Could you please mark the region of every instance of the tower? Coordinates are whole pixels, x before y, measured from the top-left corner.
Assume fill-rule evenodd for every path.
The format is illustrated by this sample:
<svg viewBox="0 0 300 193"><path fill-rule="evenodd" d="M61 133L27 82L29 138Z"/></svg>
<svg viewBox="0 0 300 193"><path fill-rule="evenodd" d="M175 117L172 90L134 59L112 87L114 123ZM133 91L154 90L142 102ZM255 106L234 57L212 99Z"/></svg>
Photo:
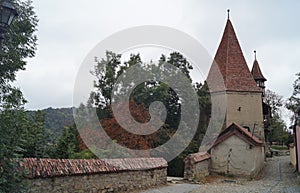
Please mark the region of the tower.
<svg viewBox="0 0 300 193"><path fill-rule="evenodd" d="M261 88L263 93L263 97L265 94L265 81L267 81L267 80L263 75L260 68L259 64L256 57L256 51L254 51L255 58L254 61L253 66L251 72L251 73L253 77L256 82L257 86Z"/></svg>
<svg viewBox="0 0 300 193"><path fill-rule="evenodd" d="M264 141L264 127L263 120L262 97L262 89L258 86L251 73L246 62L235 32L232 24L229 18L229 11L228 13L228 17L221 41L218 48L212 65L207 78L208 83L213 86L210 89L212 101L215 99L225 95L225 101L222 102L226 104L226 116L224 125L225 129L233 123L235 123L249 130L255 136ZM224 84L224 88L217 82L218 76L222 77Z"/></svg>

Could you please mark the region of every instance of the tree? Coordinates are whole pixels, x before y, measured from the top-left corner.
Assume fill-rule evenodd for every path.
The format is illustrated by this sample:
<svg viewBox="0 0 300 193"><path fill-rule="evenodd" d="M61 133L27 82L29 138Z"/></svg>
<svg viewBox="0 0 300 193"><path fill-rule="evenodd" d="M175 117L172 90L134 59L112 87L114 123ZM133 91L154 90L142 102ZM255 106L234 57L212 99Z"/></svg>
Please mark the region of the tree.
<svg viewBox="0 0 300 193"><path fill-rule="evenodd" d="M153 148L155 143L154 143L156 139L155 127L154 129L152 125L146 128L150 130L153 129L153 133L149 135L139 135L131 133L127 131L119 125L115 118L112 114L112 118L108 119L104 119L101 121L101 125L102 125L105 131L110 137L110 139L114 140L119 144L128 148L132 149L145 150ZM141 123L145 123L146 122L151 118L148 112L148 111L143 104L136 104L132 98L129 103L130 112L133 118L137 121ZM120 103L118 106L118 111L122 112L126 112L126 111L124 103ZM122 122L127 125L127 128L132 128L132 123L130 120L126 120L126 117ZM138 131L138 130L142 128L133 128L134 129Z"/></svg>
<svg viewBox="0 0 300 193"><path fill-rule="evenodd" d="M102 58L102 59L95 58L95 62L98 63L94 66L94 70L90 72L93 75L98 79L94 82L95 91L91 92L90 101L90 103L98 107L98 112L102 115L100 116L105 117L109 116L108 110L108 106L111 105L111 93L114 85L120 72L124 67L125 66L121 66L121 55L111 52L107 51L106 54L106 59Z"/></svg>
<svg viewBox="0 0 300 193"><path fill-rule="evenodd" d="M45 126L45 122L44 113L41 111L37 111L31 116L30 117L27 113L25 118L26 124L23 124L24 128L22 134L23 144L22 142L21 146L23 150L22 155L23 153L22 157L31 157L42 158L49 157L52 151L53 151L52 148L51 139L49 139L50 135L48 131Z"/></svg>
<svg viewBox="0 0 300 193"><path fill-rule="evenodd" d="M267 90L264 99L264 103L271 107L271 112L272 116L270 124L270 132L267 137L270 142L276 142L284 144L287 144L289 139L290 133L289 133L285 123L282 119L280 111L280 109L283 105L283 97L270 90Z"/></svg>
<svg viewBox="0 0 300 193"><path fill-rule="evenodd" d="M98 114L106 132L110 134L111 138L115 139L119 143L127 147L146 149L152 147L156 147L163 144L169 140L177 130L178 127L181 120L181 113L183 113L181 107L182 101L175 90L165 83L158 80L150 80L138 85L129 84L128 88L120 83L118 93L113 94L120 95L127 92L129 87L134 89L130 96L132 100L131 104L139 107L148 111L151 104L155 101L161 101L164 105L167 111L167 117L165 123L156 133L145 140L138 136L126 134L116 121L111 112L108 116L108 111L111 104L111 91L118 77L122 74L127 77L140 76L144 73L135 72L135 74L130 74L129 68L134 65L139 64L150 73L158 73L165 70L167 71L170 69L162 67L165 62L172 65L178 69L178 73L180 72L184 74L192 85L192 80L190 76L190 70L192 70L192 66L183 55L177 52L173 52L169 56L161 55L157 65L151 62L148 64L143 63L139 54L131 54L129 60L122 64L120 61L120 56L107 51L105 59L98 60L93 72L92 73L97 79L95 82L95 91L91 93L91 97L89 103L98 108ZM202 137L205 132L205 125L208 125L209 115L204 117L205 113L209 113L210 103L209 94L207 84L196 84L195 88L199 97L199 103L201 107L203 118L201 122L200 121L202 132L198 131L189 147L174 161L169 163L169 174L178 175L178 173L174 170L179 170L182 176L183 172L183 159L187 154L197 152L201 142ZM171 73L171 76L176 77L176 71ZM99 112L103 112L103 109L106 109L106 114L100 113ZM176 84L182 84L179 80ZM131 111L132 117L135 111ZM180 162L181 163L179 167L176 165ZM148 142L154 143L150 145ZM143 121L147 120L146 117Z"/></svg>
<svg viewBox="0 0 300 193"><path fill-rule="evenodd" d="M65 127L59 140L57 144L56 153L57 158L63 158L65 159L72 158L72 156L76 153L80 152L79 146L79 142L78 138L79 134L76 128L75 124L71 127Z"/></svg>
<svg viewBox="0 0 300 193"><path fill-rule="evenodd" d="M286 104L286 108L293 112L294 114L296 111L298 107L299 109L300 105L300 72L296 74L297 78L294 82L293 87L293 92L291 96L289 98Z"/></svg>
<svg viewBox="0 0 300 193"><path fill-rule="evenodd" d="M19 15L11 25L8 30L4 35L4 38L1 43L0 58L0 66L1 64L0 73L0 108L12 108L24 104L25 100L22 96L22 93L15 87L10 84L15 80L16 76L16 72L20 70L25 70L26 61L25 59L32 57L35 55L37 37L35 34L38 20L33 9L32 2L31 0L27 0L23 2L19 0L14 0L13 2L17 11Z"/></svg>
<svg viewBox="0 0 300 193"><path fill-rule="evenodd" d="M277 142L279 143L288 145L290 133L289 133L285 123L280 117L278 114L276 114L272 117L271 121L271 125L270 127L271 131L268 137L270 142Z"/></svg>
<svg viewBox="0 0 300 193"><path fill-rule="evenodd" d="M276 114L280 114L280 109L283 105L283 97L270 90L266 90L265 96L263 100L264 100L264 104L265 103L272 108L271 109L272 116L275 116Z"/></svg>
<svg viewBox="0 0 300 193"><path fill-rule="evenodd" d="M27 1L13 0L13 3L19 15L4 35L4 38L1 43L0 56L0 134L0 188L1 192L22 192L23 186L20 182L22 178L22 174L16 171L17 165L15 162L11 162L11 158L23 157L22 156L23 149L21 148L24 140L22 137L22 133L26 128L26 117L23 106L26 101L23 96L21 91L12 85L12 82L15 81L17 71L25 69L26 59L35 56L36 42L37 38L35 34L37 23L38 21L33 9L32 1L28 0Z"/></svg>

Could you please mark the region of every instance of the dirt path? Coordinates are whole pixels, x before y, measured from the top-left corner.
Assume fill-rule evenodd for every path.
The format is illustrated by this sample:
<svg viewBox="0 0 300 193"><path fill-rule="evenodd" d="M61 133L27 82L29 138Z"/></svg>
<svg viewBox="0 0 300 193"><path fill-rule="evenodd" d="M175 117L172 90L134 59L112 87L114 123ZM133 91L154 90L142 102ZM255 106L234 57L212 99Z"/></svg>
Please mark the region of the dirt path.
<svg viewBox="0 0 300 193"><path fill-rule="evenodd" d="M282 157L275 157L267 159L266 165L259 179L252 180L236 178L231 178L227 179L223 177L217 178L210 183L200 184L201 185L183 183L179 184L170 184L167 186L155 189L144 191L142 193L201 193L211 193L209 192L218 193L282 193L300 193L300 179L299 175L294 172L295 170L289 165L289 156L284 156Z"/></svg>

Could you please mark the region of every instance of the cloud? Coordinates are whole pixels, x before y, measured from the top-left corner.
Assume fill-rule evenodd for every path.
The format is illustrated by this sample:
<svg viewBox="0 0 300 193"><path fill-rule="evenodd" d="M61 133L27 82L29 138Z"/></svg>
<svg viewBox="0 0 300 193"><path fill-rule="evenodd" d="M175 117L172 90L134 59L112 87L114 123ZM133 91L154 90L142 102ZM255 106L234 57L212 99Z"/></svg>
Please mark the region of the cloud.
<svg viewBox="0 0 300 193"><path fill-rule="evenodd" d="M235 29L246 59L250 68L252 67L254 49L258 50L258 58L263 72L268 80L267 84L273 90L286 97L290 95L295 72L300 71L299 67L300 55L299 41L298 8L299 1L278 2L268 1L209 1L188 0L164 1L155 0L149 1L128 0L120 1L113 0L109 1L89 0L84 2L67 0L62 1L54 0L50 1L35 1L34 5L39 21L38 32L39 44L36 58L28 60L27 70L19 73L17 83L23 91L25 96L29 101L27 108L34 109L47 107L72 106L73 88L77 72L81 63L89 51L99 42L113 33L126 28L141 25L162 25L176 28L189 34L195 38L208 50L209 54L213 57L219 44L224 29L227 16L226 9L231 8L230 17Z"/></svg>

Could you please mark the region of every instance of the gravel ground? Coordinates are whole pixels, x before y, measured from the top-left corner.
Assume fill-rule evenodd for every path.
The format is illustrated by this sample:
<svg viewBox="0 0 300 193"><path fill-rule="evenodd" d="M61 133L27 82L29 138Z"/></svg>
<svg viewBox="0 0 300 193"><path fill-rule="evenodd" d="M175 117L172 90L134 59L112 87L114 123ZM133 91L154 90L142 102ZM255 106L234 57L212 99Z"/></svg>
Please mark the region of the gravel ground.
<svg viewBox="0 0 300 193"><path fill-rule="evenodd" d="M220 193L218 192L227 193L300 193L300 179L293 168L292 169L289 163L290 159L288 155L283 157L274 157L268 159L265 167L261 175L260 179L252 180L240 179L236 179L236 183L221 182L221 181L202 185L196 190L190 192L194 193Z"/></svg>
<svg viewBox="0 0 300 193"><path fill-rule="evenodd" d="M300 193L300 177L294 172L295 170L290 166L289 161L289 156L282 157L278 157L268 158L266 165L261 175L258 179L252 180L238 178L210 177L209 179L210 183L200 184L201 185L183 183L179 184L170 184L161 188L144 191L141 193Z"/></svg>
<svg viewBox="0 0 300 193"><path fill-rule="evenodd" d="M200 185L192 184L188 184L182 183L184 184L170 184L161 188L144 191L141 193L188 193L192 191L200 188L201 187Z"/></svg>

